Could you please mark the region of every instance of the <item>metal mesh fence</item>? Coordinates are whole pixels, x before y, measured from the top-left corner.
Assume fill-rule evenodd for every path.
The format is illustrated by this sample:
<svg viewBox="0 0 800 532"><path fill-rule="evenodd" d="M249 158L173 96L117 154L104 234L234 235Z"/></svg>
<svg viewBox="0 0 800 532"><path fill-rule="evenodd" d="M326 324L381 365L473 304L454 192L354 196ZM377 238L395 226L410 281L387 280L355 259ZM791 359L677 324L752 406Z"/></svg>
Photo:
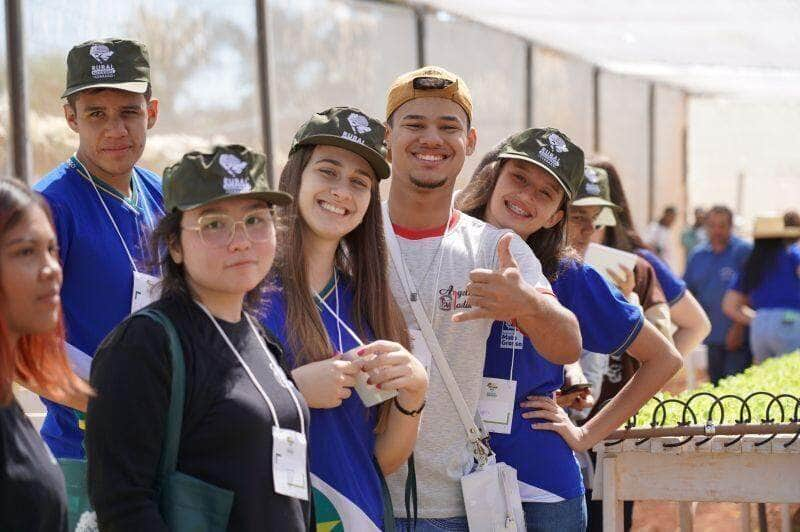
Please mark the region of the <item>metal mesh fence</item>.
<svg viewBox="0 0 800 532"><path fill-rule="evenodd" d="M386 90L394 77L417 66L417 16L422 16L424 62L439 65L459 73L470 86L474 100L474 124L479 133L476 154L468 159L457 186L463 187L483 153L504 137L532 124L562 128L591 154L596 140L594 66L578 59L534 45L529 66L526 40L440 11L418 14L404 4L352 0L278 0L268 3L273 165L277 171L284 163L294 130L314 112L335 105L352 105L383 118ZM178 0L140 0L133 2L30 0L23 3L29 107L28 119L35 180L65 159L77 147L77 137L65 124L60 96L64 86L66 53L74 44L96 37L123 36L146 42L152 59L153 95L161 100L158 124L150 131L142 164L158 172L184 152L224 142L237 142L262 147L256 52L256 22L254 1L234 0L223 5L209 0L198 0L190 5ZM633 201L642 206L635 211L640 226L647 221L649 171L648 118L646 100L648 82L604 73L599 86L600 148L619 165ZM659 134L667 148L658 161L658 190L678 191L683 181L683 152L672 147L682 144L682 120L661 121ZM0 80L0 168L8 167L6 81L4 68Z"/></svg>

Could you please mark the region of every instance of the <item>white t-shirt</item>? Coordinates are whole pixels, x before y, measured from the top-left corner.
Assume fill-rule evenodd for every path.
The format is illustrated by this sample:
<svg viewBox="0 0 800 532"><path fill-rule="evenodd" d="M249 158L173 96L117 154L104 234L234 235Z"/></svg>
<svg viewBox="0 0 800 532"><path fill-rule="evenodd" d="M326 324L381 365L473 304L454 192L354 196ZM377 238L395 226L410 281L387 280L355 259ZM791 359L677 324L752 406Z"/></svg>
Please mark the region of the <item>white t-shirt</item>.
<svg viewBox="0 0 800 532"><path fill-rule="evenodd" d="M458 323L451 322L452 314L464 310L466 303L465 287L469 281L469 273L476 268L496 269L498 264L496 249L500 236L511 231L498 229L463 213L455 211L445 237L395 228L404 260L428 317L433 316L432 325L469 409L476 412L481 385L487 340L494 320L487 319ZM427 399L419 436L414 452L419 502L417 515L421 518L443 518L466 515L459 481L473 462L465 431L435 363L431 363ZM553 293L543 273L540 263L526 243L514 233L510 249L526 282L543 291ZM389 260L390 282L394 296L410 329L419 329L394 265ZM407 469L404 465L399 471L387 478L396 516L405 517L405 485Z"/></svg>

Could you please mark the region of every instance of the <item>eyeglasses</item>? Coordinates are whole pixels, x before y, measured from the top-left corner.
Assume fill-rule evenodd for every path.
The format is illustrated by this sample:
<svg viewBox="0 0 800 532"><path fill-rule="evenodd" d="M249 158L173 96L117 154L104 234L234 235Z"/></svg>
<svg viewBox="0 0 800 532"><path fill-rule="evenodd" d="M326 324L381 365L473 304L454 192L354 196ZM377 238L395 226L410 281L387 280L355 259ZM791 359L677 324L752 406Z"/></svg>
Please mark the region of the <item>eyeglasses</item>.
<svg viewBox="0 0 800 532"><path fill-rule="evenodd" d="M262 243L268 241L272 235L273 219L272 208L255 210L245 215L242 219L237 221L227 214L210 213L199 217L196 227L182 227L183 230L198 231L201 241L209 247L220 248L227 246L233 241L237 224L242 224L245 236L252 243Z"/></svg>

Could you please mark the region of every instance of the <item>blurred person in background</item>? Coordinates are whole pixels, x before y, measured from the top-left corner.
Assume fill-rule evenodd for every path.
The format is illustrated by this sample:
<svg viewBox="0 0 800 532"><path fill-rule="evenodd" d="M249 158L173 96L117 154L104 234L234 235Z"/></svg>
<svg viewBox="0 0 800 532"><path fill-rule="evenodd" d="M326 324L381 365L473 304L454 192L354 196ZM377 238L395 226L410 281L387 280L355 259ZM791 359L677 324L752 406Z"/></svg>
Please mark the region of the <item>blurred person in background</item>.
<svg viewBox="0 0 800 532"><path fill-rule="evenodd" d="M754 243L753 250L743 267L737 274L723 300L722 307L726 315L736 323L750 328L750 343L754 363L759 363L770 357L778 356L792 352L800 347L800 246L796 243L800 237L800 221L791 212L781 217L756 217L753 231Z"/></svg>
<svg viewBox="0 0 800 532"><path fill-rule="evenodd" d="M664 209L660 218L656 221L654 221L649 224L645 233L645 241L655 252L662 260L669 264L673 260L672 227L673 226L678 212L674 206L667 206Z"/></svg>
<svg viewBox="0 0 800 532"><path fill-rule="evenodd" d="M599 159L591 164L604 170L608 177L611 202L620 208L614 212L616 225L594 235L597 242L637 254L647 262L653 269L669 306L669 314L673 329L671 336L678 351L685 357L695 349L711 331L711 324L708 316L684 281L672 271L668 265L660 259L646 246L636 230L631 212L631 207L627 199L621 179L615 166L609 160Z"/></svg>
<svg viewBox="0 0 800 532"><path fill-rule="evenodd" d="M156 280L147 264L151 262L147 250L150 235L162 212L161 177L136 165L143 153L148 130L156 124L159 101L151 96L148 52L142 43L123 39L105 39L84 42L72 48L67 56L67 78L63 109L67 124L78 136L77 150L69 159L46 175L33 187L45 197L53 212L64 279L61 295L63 303L68 355L77 374L87 380L93 354L103 338L137 306L143 306L151 284ZM48 412L40 433L57 458L84 458L83 431L75 409L43 397ZM135 292L144 297L135 301ZM86 405L78 405L77 410L85 410Z"/></svg>
<svg viewBox="0 0 800 532"><path fill-rule="evenodd" d="M707 242L698 246L689 258L684 278L688 288L697 295L699 301L711 321L711 332L705 340L708 350L708 371L711 382L715 384L723 377L739 373L749 366L752 358L747 337L747 328L745 324L732 321L722 310L722 300L737 272L742 269L752 250L752 246L740 238L733 235L733 213L727 206L717 205L709 210L706 217Z"/></svg>
<svg viewBox="0 0 800 532"><path fill-rule="evenodd" d="M55 399L63 400L68 396L81 396L85 403L90 388L70 370L64 347L64 333L59 295L62 278L55 233L49 209L41 197L16 180L0 179L0 531L62 532L67 530L67 502L63 475L58 465L13 395L13 381L17 380Z"/></svg>
<svg viewBox="0 0 800 532"><path fill-rule="evenodd" d="M685 228L681 234L681 244L685 253L685 257L687 260L694 248L699 244L705 242L707 238L704 225L705 223L706 211L701 207L694 208L694 220L693 224Z"/></svg>

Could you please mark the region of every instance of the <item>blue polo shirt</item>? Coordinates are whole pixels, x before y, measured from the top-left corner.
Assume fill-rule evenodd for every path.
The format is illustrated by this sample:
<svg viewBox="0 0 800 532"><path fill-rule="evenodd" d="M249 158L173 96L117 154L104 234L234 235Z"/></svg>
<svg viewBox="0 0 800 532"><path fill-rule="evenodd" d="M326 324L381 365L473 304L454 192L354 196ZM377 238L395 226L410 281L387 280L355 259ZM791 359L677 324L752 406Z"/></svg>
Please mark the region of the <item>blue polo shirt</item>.
<svg viewBox="0 0 800 532"><path fill-rule="evenodd" d="M322 409L310 408L309 450L311 479L318 530L354 530L377 531L383 528L383 511L380 478L373 461L378 406L367 409L355 391L336 408ZM268 292L262 314L262 324L276 335L285 347L285 354L289 367L295 368L296 356L288 339L293 332L286 322L286 303L282 289ZM357 332L353 317L353 290L340 272L338 290L339 316L352 330ZM338 349L339 330L335 316L318 303L318 309L331 343ZM336 309L336 288L332 280L319 294L332 309ZM342 352L358 347L356 341L342 328ZM372 341L373 335L367 326L368 338L361 338L365 343Z"/></svg>
<svg viewBox="0 0 800 532"><path fill-rule="evenodd" d="M674 305L684 294L686 290L686 284L681 278L674 274L669 266L653 253L644 248L640 248L635 251L639 256L646 260L653 268L664 293L666 299L669 306Z"/></svg>
<svg viewBox="0 0 800 532"><path fill-rule="evenodd" d="M537 352L528 338L518 333L507 323L498 321L494 323L486 345L485 377L508 379L511 372L512 345L516 346L514 359L513 376L517 383L511 434L491 433L490 444L498 460L517 468L522 500L526 502L556 502L581 496L584 491L580 468L574 454L562 437L554 432L532 429L530 420L522 418L523 411L519 405L529 395L549 395L563 385L563 366L549 362ZM601 275L590 266L570 260L562 262L561 271L552 288L560 303L575 314L579 323L584 349L598 353L615 354L624 352L636 337L645 322L640 307L629 304L618 290L605 281Z"/></svg>
<svg viewBox="0 0 800 532"><path fill-rule="evenodd" d="M795 244L781 250L776 257L774 262L762 275L760 282L748 292L744 289L744 267L739 271L732 282L733 289L749 296L749 306L756 310L763 309L791 309L800 311L800 246Z"/></svg>
<svg viewBox="0 0 800 532"><path fill-rule="evenodd" d="M161 177L139 167L134 168L131 198L124 198L116 191L101 181L95 180L97 191L89 178L79 173L76 163L71 159L53 170L33 187L45 197L53 212L63 272L61 297L66 328L67 342L87 355L92 357L101 340L130 313L133 284L132 265L116 231L98 197L98 191L115 222L140 272L154 273L149 267L149 237L156 222L163 213ZM57 457L84 458L83 437L74 410L42 398L48 412L41 430L42 437Z"/></svg>
<svg viewBox="0 0 800 532"><path fill-rule="evenodd" d="M737 272L742 268L752 249L752 245L737 237L733 236L728 245L721 253L714 253L709 242L696 247L689 259L684 276L684 280L703 308L710 320L712 327L711 334L704 340L707 345L724 345L725 337L732 322L722 311L721 304L724 294Z"/></svg>

